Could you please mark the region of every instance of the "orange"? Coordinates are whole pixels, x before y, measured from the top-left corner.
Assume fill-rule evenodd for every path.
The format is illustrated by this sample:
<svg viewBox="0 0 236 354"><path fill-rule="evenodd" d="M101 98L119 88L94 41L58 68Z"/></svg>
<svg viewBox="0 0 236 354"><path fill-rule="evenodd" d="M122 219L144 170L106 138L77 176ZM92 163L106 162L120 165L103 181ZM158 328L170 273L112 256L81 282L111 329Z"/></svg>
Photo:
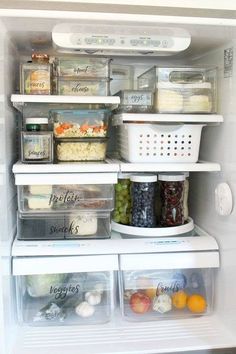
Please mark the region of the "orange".
<svg viewBox="0 0 236 354"><path fill-rule="evenodd" d="M206 311L207 305L207 303L204 297L198 294L194 294L190 296L189 296L187 300L187 306L190 311L194 313L201 313L205 311Z"/></svg>
<svg viewBox="0 0 236 354"><path fill-rule="evenodd" d="M152 299L157 295L156 292L157 292L156 288L147 288L149 289L145 289L144 292L150 299Z"/></svg>
<svg viewBox="0 0 236 354"><path fill-rule="evenodd" d="M182 309L186 307L187 299L188 295L182 290L181 290L177 292L172 295L172 302L174 307L178 309Z"/></svg>

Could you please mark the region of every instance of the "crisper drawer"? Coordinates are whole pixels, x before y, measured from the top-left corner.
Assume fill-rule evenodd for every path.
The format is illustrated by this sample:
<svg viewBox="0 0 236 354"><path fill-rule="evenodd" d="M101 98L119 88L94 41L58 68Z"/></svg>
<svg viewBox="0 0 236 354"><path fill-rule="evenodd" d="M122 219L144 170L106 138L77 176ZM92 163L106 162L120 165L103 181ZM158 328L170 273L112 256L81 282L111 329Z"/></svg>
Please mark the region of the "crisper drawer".
<svg viewBox="0 0 236 354"><path fill-rule="evenodd" d="M53 215L51 213L46 219L44 215L35 217L34 216L22 217L18 212L17 237L20 240L44 240L67 239L103 239L111 237L110 212L86 212L82 211L77 213Z"/></svg>
<svg viewBox="0 0 236 354"><path fill-rule="evenodd" d="M113 209L113 184L75 184L73 185L18 185L18 208L20 213L24 215L26 214L35 215L46 215L53 214L77 212L78 210L89 211L109 211Z"/></svg>
<svg viewBox="0 0 236 354"><path fill-rule="evenodd" d="M194 252L131 255L120 255L120 297L122 313L125 319L132 321L146 321L168 319L184 318L210 314L213 309L214 285L215 269L219 267L219 256L218 252Z"/></svg>
<svg viewBox="0 0 236 354"><path fill-rule="evenodd" d="M70 257L38 257L34 258L30 257L13 259L13 274L15 279L17 314L19 323L39 326L58 325L79 325L104 323L110 320L114 307L115 272L118 270L118 263L117 256L72 256Z"/></svg>

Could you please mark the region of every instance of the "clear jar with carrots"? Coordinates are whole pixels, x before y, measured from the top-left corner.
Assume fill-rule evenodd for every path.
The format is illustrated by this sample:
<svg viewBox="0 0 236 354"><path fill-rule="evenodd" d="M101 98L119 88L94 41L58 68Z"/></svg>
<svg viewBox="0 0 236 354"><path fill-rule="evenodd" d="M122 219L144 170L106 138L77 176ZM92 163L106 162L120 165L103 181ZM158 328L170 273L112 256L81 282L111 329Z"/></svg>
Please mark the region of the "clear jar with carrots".
<svg viewBox="0 0 236 354"><path fill-rule="evenodd" d="M50 114L53 126L54 137L62 139L65 138L90 138L107 137L108 129L108 120L110 115L110 111L105 109L100 109L96 110L51 110Z"/></svg>

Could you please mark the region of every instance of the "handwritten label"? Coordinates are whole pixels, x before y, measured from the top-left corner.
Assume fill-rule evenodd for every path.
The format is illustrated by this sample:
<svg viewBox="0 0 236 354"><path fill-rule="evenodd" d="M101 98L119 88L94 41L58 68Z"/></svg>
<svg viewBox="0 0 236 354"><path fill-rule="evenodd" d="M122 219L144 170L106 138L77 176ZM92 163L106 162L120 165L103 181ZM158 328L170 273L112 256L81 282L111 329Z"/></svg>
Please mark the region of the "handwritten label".
<svg viewBox="0 0 236 354"><path fill-rule="evenodd" d="M127 105L151 105L152 103L152 94L149 92L145 92L147 93L142 92L138 93L138 92L136 93L128 93L124 95L124 104Z"/></svg>
<svg viewBox="0 0 236 354"><path fill-rule="evenodd" d="M68 284L65 286L51 286L49 291L50 295L53 295L56 300L60 299L64 299L66 296L71 295L78 294L80 290L80 285L78 284Z"/></svg>
<svg viewBox="0 0 236 354"><path fill-rule="evenodd" d="M90 67L91 66L87 66L83 67L74 67L73 72L76 74L84 73L88 73L90 70L91 72Z"/></svg>
<svg viewBox="0 0 236 354"><path fill-rule="evenodd" d="M77 193L67 190L66 192L58 195L59 194L51 194L49 201L49 205L54 205L58 203L59 204L75 203L79 202L82 197L82 195L81 193Z"/></svg>
<svg viewBox="0 0 236 354"><path fill-rule="evenodd" d="M79 233L79 225L76 225L74 221L73 220L69 226L60 226L52 225L51 224L49 233L50 235L63 233L68 233L72 235L75 235Z"/></svg>

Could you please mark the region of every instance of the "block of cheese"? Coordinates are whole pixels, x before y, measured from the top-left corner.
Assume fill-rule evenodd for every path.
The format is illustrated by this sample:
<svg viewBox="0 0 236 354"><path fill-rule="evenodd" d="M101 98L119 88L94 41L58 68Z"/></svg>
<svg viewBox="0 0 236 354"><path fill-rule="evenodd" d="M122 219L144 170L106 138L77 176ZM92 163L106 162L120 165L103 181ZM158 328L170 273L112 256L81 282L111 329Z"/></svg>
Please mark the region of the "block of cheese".
<svg viewBox="0 0 236 354"><path fill-rule="evenodd" d="M173 113L177 112L181 112L183 109L183 98L182 94L174 90L164 89L158 89L155 95L154 105L156 110L159 112L173 112Z"/></svg>
<svg viewBox="0 0 236 354"><path fill-rule="evenodd" d="M29 190L30 194L35 195L47 195L52 194L52 185L29 185Z"/></svg>
<svg viewBox="0 0 236 354"><path fill-rule="evenodd" d="M203 112L210 113L212 108L211 102L210 101L209 96L205 95L191 95L188 100L186 100L184 107L184 111L189 112Z"/></svg>
<svg viewBox="0 0 236 354"><path fill-rule="evenodd" d="M34 195L27 197L28 203L28 208L33 210L42 209L49 209L51 208L50 199L51 196L49 195L37 195L33 196Z"/></svg>

